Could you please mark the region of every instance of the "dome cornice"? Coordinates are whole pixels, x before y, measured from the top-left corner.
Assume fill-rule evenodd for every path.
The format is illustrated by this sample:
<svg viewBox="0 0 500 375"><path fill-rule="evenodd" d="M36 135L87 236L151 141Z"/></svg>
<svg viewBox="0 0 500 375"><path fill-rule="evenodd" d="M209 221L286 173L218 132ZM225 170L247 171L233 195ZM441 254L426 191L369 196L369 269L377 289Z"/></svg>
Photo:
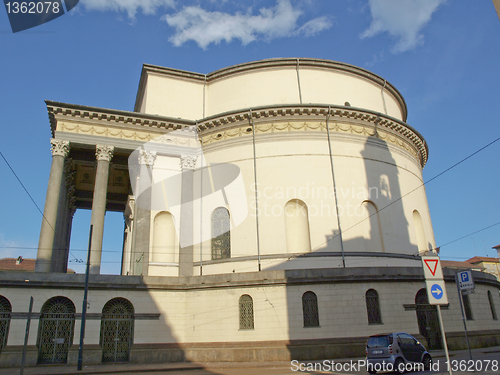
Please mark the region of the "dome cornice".
<svg viewBox="0 0 500 375"><path fill-rule="evenodd" d="M423 136L409 125L395 118L376 112L350 107L338 106L312 105L294 104L296 105L272 106L268 106L229 112L206 118L198 121L198 130L201 136L219 132L231 128L248 126L250 119L259 123L264 120L275 121L279 119L283 121L290 121L295 118L300 121L313 120L317 120L328 117L330 122L339 121L356 122L356 123L370 126L373 130L384 130L390 133L399 135L412 145L417 150L420 163L422 167L427 163L429 151L428 147Z"/></svg>

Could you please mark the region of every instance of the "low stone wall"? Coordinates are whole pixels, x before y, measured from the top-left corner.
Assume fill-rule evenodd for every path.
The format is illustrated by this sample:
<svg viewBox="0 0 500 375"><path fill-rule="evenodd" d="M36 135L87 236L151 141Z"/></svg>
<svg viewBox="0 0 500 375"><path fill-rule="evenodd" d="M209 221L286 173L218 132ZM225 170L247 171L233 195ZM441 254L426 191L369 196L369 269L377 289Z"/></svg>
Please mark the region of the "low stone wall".
<svg viewBox="0 0 500 375"><path fill-rule="evenodd" d="M478 331L468 332L469 342L471 348L480 348L496 346L500 346L500 330L492 330L490 331ZM451 333L446 333L447 342L450 350L462 350L467 349L467 342L465 336L465 332L453 332Z"/></svg>

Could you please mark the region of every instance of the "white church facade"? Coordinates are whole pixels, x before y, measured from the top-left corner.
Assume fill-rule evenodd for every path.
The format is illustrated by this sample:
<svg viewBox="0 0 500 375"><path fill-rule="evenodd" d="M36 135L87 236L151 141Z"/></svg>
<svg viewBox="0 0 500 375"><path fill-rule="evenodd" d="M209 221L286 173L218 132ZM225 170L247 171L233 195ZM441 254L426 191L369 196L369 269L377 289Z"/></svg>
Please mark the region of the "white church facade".
<svg viewBox="0 0 500 375"><path fill-rule="evenodd" d="M367 336L381 332L404 331L420 336L432 349L442 345L434 307L428 304L420 257L433 252L436 246L422 175L430 151L422 135L407 123L407 106L400 92L383 78L355 66L327 60L282 58L252 62L225 68L206 75L144 64L134 111L130 112L47 101L52 137L52 162L35 272L4 274L1 288L0 367L20 364L29 295L35 297L27 358L30 365L49 363L76 363L83 296L84 275L66 274L72 217L76 209L92 209L91 274L83 363L178 361L264 361L362 356ZM466 297L471 319L467 322L472 346L500 345L500 283L491 275L475 271L476 292ZM125 221L121 276L102 275L100 270L105 211L123 212ZM450 348L466 347L453 270L443 270L451 304L442 313Z"/></svg>

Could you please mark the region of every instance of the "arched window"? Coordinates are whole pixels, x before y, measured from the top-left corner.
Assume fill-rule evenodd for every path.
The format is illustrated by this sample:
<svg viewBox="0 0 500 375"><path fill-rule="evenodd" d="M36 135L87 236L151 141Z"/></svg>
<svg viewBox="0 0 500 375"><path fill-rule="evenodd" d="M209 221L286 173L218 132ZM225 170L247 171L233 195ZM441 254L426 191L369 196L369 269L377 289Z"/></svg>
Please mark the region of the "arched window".
<svg viewBox="0 0 500 375"><path fill-rule="evenodd" d="M72 301L65 297L61 296L50 298L42 307L40 316L37 342L38 350L38 364L56 364L67 363L69 349L73 343L74 328L75 322L75 307Z"/></svg>
<svg viewBox="0 0 500 375"><path fill-rule="evenodd" d="M248 295L242 295L239 300L239 329L254 329L254 321L253 302L252 297Z"/></svg>
<svg viewBox="0 0 500 375"><path fill-rule="evenodd" d="M497 316L495 307L493 299L492 294L489 290L487 293L490 307L492 316L493 321L498 319Z"/></svg>
<svg viewBox="0 0 500 375"><path fill-rule="evenodd" d="M359 218L358 230L365 240L365 250L368 252L385 252L384 247L380 219L378 210L374 203L370 201L365 201L361 203L362 210L362 214Z"/></svg>
<svg viewBox="0 0 500 375"><path fill-rule="evenodd" d="M429 348L434 349L442 349L442 337L439 323L437 310L435 305L430 305L429 302L426 289L422 287L416 294L415 299L417 320L420 334L425 337Z"/></svg>
<svg viewBox="0 0 500 375"><path fill-rule="evenodd" d="M103 352L102 362L125 362L129 360L130 354L130 349L133 342L134 320L134 308L131 302L124 298L119 297L110 300L104 306L102 311L100 341Z"/></svg>
<svg viewBox="0 0 500 375"><path fill-rule="evenodd" d="M473 316L470 302L469 297L468 295L462 295L463 305L465 313L466 319L469 320L473 320Z"/></svg>
<svg viewBox="0 0 500 375"><path fill-rule="evenodd" d="M368 320L368 324L381 324L382 322L378 295L377 291L373 289L370 289L366 291L365 297L367 310Z"/></svg>
<svg viewBox="0 0 500 375"><path fill-rule="evenodd" d="M286 241L287 251L289 253L304 253L311 252L309 223L308 218L308 210L307 206L303 201L296 199L292 199L286 203L284 212L285 212Z"/></svg>
<svg viewBox="0 0 500 375"><path fill-rule="evenodd" d="M311 291L308 291L303 294L302 298L303 316L304 327L319 327L319 319L318 304L317 297L315 293Z"/></svg>
<svg viewBox="0 0 500 375"><path fill-rule="evenodd" d="M413 214L413 221L417 242L418 250L419 252L423 252L427 250L427 244L422 220L420 215L418 211L414 209Z"/></svg>
<svg viewBox="0 0 500 375"><path fill-rule="evenodd" d="M3 296L0 296L0 352L6 345L8 337L11 317L12 307L8 299Z"/></svg>
<svg viewBox="0 0 500 375"><path fill-rule="evenodd" d="M212 260L221 259L226 259L231 257L230 225L230 216L229 212L226 208L222 207L217 207L214 211L212 215L212 241L211 246Z"/></svg>
<svg viewBox="0 0 500 375"><path fill-rule="evenodd" d="M157 214L154 219L153 236L153 251L152 258L153 262L164 263L174 263L176 260L176 254L178 254L178 240L175 228L174 219L173 215L166 211L164 211Z"/></svg>

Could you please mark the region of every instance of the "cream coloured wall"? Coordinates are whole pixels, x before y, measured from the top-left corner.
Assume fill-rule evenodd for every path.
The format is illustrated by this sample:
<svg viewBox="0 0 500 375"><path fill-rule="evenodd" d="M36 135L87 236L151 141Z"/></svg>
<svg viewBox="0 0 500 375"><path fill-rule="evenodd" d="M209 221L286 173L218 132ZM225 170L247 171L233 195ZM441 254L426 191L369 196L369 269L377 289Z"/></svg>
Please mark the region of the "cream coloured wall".
<svg viewBox="0 0 500 375"><path fill-rule="evenodd" d="M196 348L195 344L218 344L253 342L269 343L271 347L290 340L301 340L353 338L362 338L382 332L404 331L413 334L419 334L416 311L405 307L414 305L416 292L425 287L424 281L362 280L371 271L367 270L356 282L331 282L309 280L301 284L293 282L294 273L288 274L288 284L283 277L287 274L269 272L258 274L264 276L265 284L258 282L259 278L251 275L245 280L241 277L230 277L231 282L223 281L230 278L205 279L199 284L176 290L167 282L164 286L159 278L149 277L143 280L148 289L138 290L131 287L107 289L90 289L88 314L101 313L104 305L113 298L124 297L132 303L136 314L159 314L159 319L134 319L134 344L186 344ZM27 311L27 304L31 295L36 296L33 312L37 313L48 299L55 296L65 296L74 303L77 313L81 313L82 291L65 288L24 287L18 288L2 287L0 291L11 302L14 313ZM476 292L469 296L474 320L466 322L470 333L500 330L500 320L493 320L486 291L492 292L498 317L500 313L500 300L498 296L498 286L476 282ZM463 331L463 327L455 283L446 282L450 304L449 309L442 311L446 333L455 336ZM308 290L316 294L318 303L319 327L304 327L302 297ZM239 329L239 298L245 294L251 296L253 301L254 329ZM378 293L382 324L368 324L365 296L367 289L375 289ZM13 346L22 346L26 319L12 319L6 350ZM99 345L101 321L89 319L86 324L85 345ZM35 347L38 333L38 319L32 319L29 345ZM80 328L80 320L76 318L72 350L78 347ZM401 268L393 273L401 275L417 275L411 268ZM295 276L304 276L305 272L299 272Z"/></svg>
<svg viewBox="0 0 500 375"><path fill-rule="evenodd" d="M352 74L341 72L336 72L325 69L316 69L309 67L304 67L300 69L300 78L302 97L302 103L343 105L348 101L352 107L363 108L382 113L396 118L402 121L402 112L399 104L391 94L386 91L383 92L383 88L371 81Z"/></svg>
<svg viewBox="0 0 500 375"><path fill-rule="evenodd" d="M166 75L161 75L149 72L147 76L147 83L140 109L141 113L156 114L169 117L187 119L195 119L203 117L203 95L204 85L203 81L190 80Z"/></svg>
<svg viewBox="0 0 500 375"><path fill-rule="evenodd" d="M363 218L362 202L369 199L379 210L390 204L389 208L379 211L380 227L385 252L413 255L418 252L412 213L416 209L420 212L429 247L434 248L435 244L424 189L419 189L399 200L403 196L423 184L420 163L412 153L400 147L376 138L363 135L342 133L331 130L331 139L339 208L345 251L363 252L370 248L371 234L366 232L367 225L357 225ZM261 120L257 126L256 143L256 154L259 207L261 213L259 217L260 255L285 254L287 250L284 207L290 199L301 199L307 206L312 251L340 251L340 238L331 236L338 234L336 211L326 131L265 132L267 120ZM238 165L243 171L249 208L249 216L242 224L231 231L232 257L257 255L255 236L248 241L250 228L255 228L255 212L252 137L245 135L240 137L224 138L204 146L206 158ZM244 271L244 265L233 262L225 267L221 264L205 265L204 272L214 273L221 272ZM282 120L282 125L275 119L273 126L288 126L300 128L302 122ZM309 259L302 261L304 267L322 267ZM210 243L205 243L204 254L210 254ZM279 267L279 260L273 259L271 267ZM331 126L344 127L349 125L338 122ZM360 260L356 260L351 266L359 265ZM247 269L253 270L252 260ZM327 263L330 267L337 260Z"/></svg>
<svg viewBox="0 0 500 375"><path fill-rule="evenodd" d="M225 287L187 291L157 290L131 291L91 290L89 295L90 305L87 313L100 313L106 302L115 297L127 298L133 305L136 313L160 313L160 320L135 320L134 343L180 343L260 341L269 341L353 337L363 337L383 331L390 332L404 330L411 333L419 333L415 310L404 311L403 305L414 305L416 293L426 285L422 282L401 282L397 284L385 282L359 282L355 283L328 283L300 285ZM82 292L65 289L39 289L35 290L21 289L14 295L12 289L1 288L0 293L11 301L14 312L26 311L30 293L35 295L34 312L38 312L48 299L55 296L65 296L75 304L77 313L81 312ZM492 318L487 296L488 289L493 293L498 316L500 312L497 287L477 285L476 292L470 296L474 320L466 322L469 330L500 329L500 321ZM451 308L442 311L446 332L459 332L463 330L455 283L446 283ZM303 327L302 296L307 291L315 292L318 301L320 327ZM239 315L238 300L243 293L252 296L254 311L254 330L239 329ZM382 324L368 324L365 296L367 289L375 289L378 293L382 319ZM8 345L23 345L24 333L25 321L21 319L12 319ZM100 320L87 320L85 344L99 344ZM36 345L38 320L34 319L31 325L29 345ZM78 344L80 320L76 320L75 326L74 345Z"/></svg>
<svg viewBox="0 0 500 375"><path fill-rule="evenodd" d="M196 120L226 112L262 106L303 103L324 104L343 107L346 101L352 106L386 114L404 121L406 108L402 108L401 103L390 91L387 82L367 71L345 64L335 65L336 63L324 60L304 59L297 64L294 59L277 59L259 61L228 68L205 75L161 68L144 67L145 83L137 109L144 113L161 115L169 117Z"/></svg>
<svg viewBox="0 0 500 375"><path fill-rule="evenodd" d="M278 68L271 69L264 69L237 74L215 80L209 83L207 87L207 111L206 116L210 116L229 111L273 104L277 105L291 103L300 103L300 101L296 70L292 68Z"/></svg>

